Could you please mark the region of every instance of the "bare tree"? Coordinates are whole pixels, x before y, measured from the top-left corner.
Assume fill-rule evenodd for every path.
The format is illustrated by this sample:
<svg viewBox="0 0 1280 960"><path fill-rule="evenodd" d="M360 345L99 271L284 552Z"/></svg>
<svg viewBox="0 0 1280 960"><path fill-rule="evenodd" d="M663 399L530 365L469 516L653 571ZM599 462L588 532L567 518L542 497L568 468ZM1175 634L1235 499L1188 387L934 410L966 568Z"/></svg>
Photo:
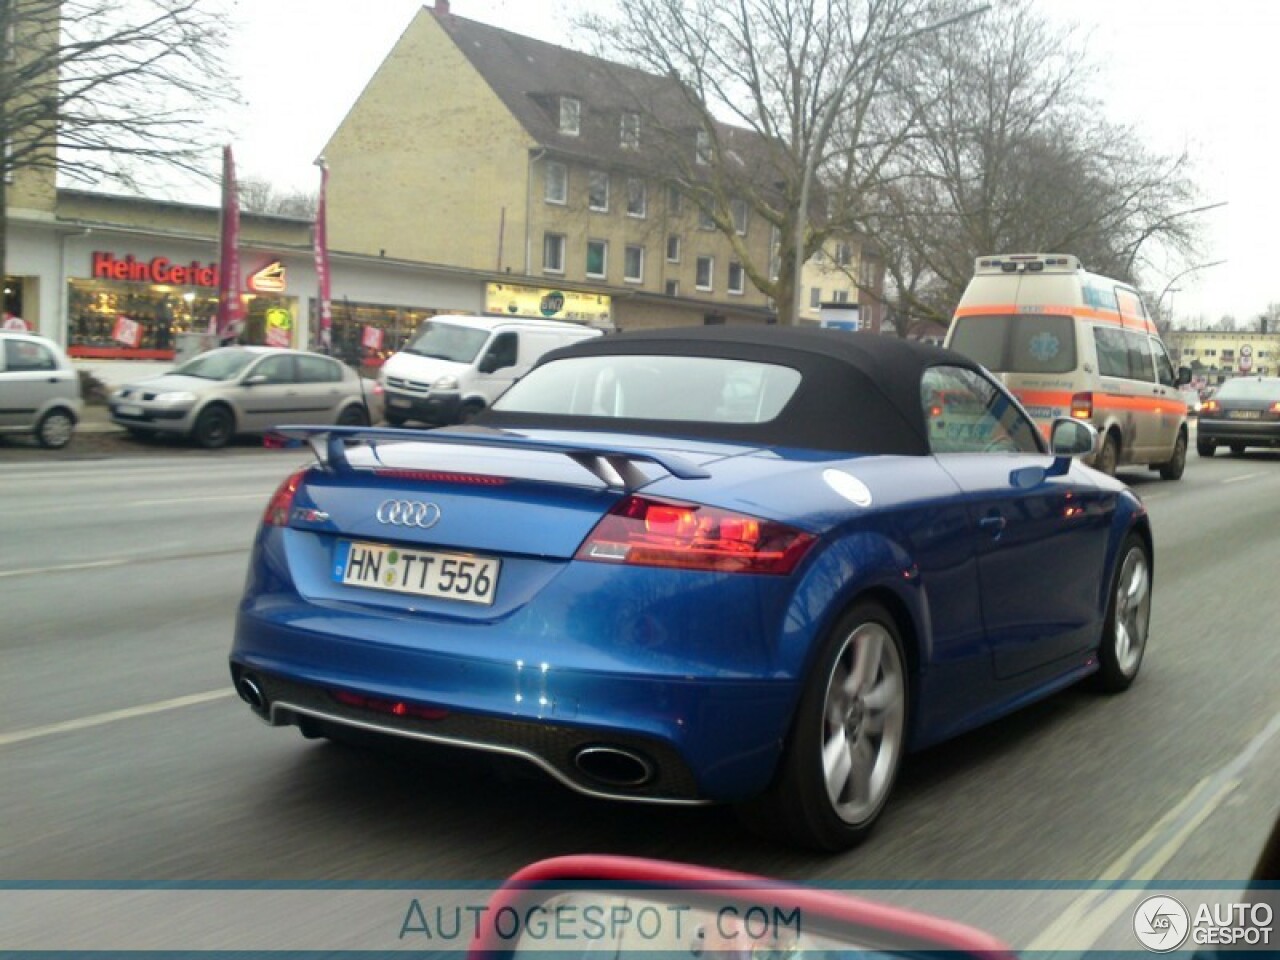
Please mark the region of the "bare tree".
<svg viewBox="0 0 1280 960"><path fill-rule="evenodd" d="M31 171L53 183L55 176L89 184L114 183L133 190L156 185L166 170L207 178L215 175L216 154L209 146L216 132L204 122L211 106L237 100L221 60L226 45L222 21L206 0L0 0L0 38L6 47L0 59L0 138L6 146L0 163L0 272L5 265L4 228L9 205L4 186L21 171Z"/></svg>
<svg viewBox="0 0 1280 960"><path fill-rule="evenodd" d="M892 168L867 220L867 229L883 248L900 315L946 322L970 277L975 257L1000 252L1061 252L1077 254L1089 269L1135 282L1151 246L1190 259L1196 248L1196 195L1185 156L1163 156L1146 148L1133 131L1110 122L1093 95L1097 80L1081 38L1070 28L1054 26L1026 0L1010 0L969 25L962 35L944 32L924 38L907 68L912 76L900 87L922 129L893 159Z"/></svg>
<svg viewBox="0 0 1280 960"><path fill-rule="evenodd" d="M848 230L863 196L879 185L886 165L910 134L913 122L900 101L886 98L897 73L895 66L924 32L939 29L951 21L935 0L627 0L613 17L584 17L579 22L598 39L601 54L665 79L662 91L628 77L651 144L656 141L664 178L692 199L729 242L753 284L776 303L780 323L794 323L799 265L825 246L834 232ZM768 224L777 243L765 256L738 231L733 208L744 203L756 222Z"/></svg>
<svg viewBox="0 0 1280 960"><path fill-rule="evenodd" d="M248 213L269 214L301 218L309 218L314 216L318 197L318 193L299 190L279 190L267 180L256 177L244 177L239 180L237 185L239 198L242 208Z"/></svg>

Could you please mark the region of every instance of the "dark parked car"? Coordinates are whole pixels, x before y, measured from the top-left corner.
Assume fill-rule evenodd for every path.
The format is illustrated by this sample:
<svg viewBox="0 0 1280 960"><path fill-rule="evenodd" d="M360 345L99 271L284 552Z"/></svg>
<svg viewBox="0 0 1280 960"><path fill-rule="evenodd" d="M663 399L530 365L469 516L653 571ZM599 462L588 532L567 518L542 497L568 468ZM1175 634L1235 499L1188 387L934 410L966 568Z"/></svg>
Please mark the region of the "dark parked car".
<svg viewBox="0 0 1280 960"><path fill-rule="evenodd" d="M1280 447L1280 377L1235 377L1222 384L1213 396L1201 405L1196 449L1200 456L1211 457L1219 446L1227 446L1233 455L1241 455L1249 446Z"/></svg>
<svg viewBox="0 0 1280 960"><path fill-rule="evenodd" d="M1144 657L1151 608L1152 539L1145 507L1123 484L1071 459L1095 452L1095 428L1064 417L1052 425L1052 452L1028 414L980 365L947 350L840 331L713 327L598 337L552 352L470 425L419 433L386 429L283 428L289 436L311 438L325 461L287 477L269 503L256 541L230 659L234 687L262 719L316 736L341 736L352 729L524 758L572 789L592 796L664 804L742 803L749 821L815 847L835 850L858 842L881 814L905 752L954 736L1089 676L1110 692L1130 686Z"/></svg>

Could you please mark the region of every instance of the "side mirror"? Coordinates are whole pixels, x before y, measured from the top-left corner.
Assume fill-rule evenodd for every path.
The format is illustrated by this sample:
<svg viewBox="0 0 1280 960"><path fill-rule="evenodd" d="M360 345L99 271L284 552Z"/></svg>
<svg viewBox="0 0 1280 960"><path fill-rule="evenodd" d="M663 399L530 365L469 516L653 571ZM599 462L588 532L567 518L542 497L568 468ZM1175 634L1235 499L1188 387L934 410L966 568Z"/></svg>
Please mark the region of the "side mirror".
<svg viewBox="0 0 1280 960"><path fill-rule="evenodd" d="M1188 366L1180 366L1177 371L1176 386L1181 387L1191 383L1193 374L1192 368Z"/></svg>
<svg viewBox="0 0 1280 960"><path fill-rule="evenodd" d="M953 960L1013 958L1012 950L993 936L955 922L826 890L817 890L714 869L635 858L587 855L563 857L536 863L517 872L492 897L483 916L505 921L477 923L468 956L474 960L533 960L569 956L590 960L614 960L618 957L777 958L853 955L946 955Z"/></svg>
<svg viewBox="0 0 1280 960"><path fill-rule="evenodd" d="M1050 451L1054 458L1054 462L1048 472L1049 476L1063 475L1067 472L1072 458L1092 455L1098 447L1099 433L1092 425L1072 418L1057 418L1053 421L1050 436Z"/></svg>
<svg viewBox="0 0 1280 960"><path fill-rule="evenodd" d="M497 357L488 353L482 358L477 366L478 372L486 374L492 373L499 369Z"/></svg>

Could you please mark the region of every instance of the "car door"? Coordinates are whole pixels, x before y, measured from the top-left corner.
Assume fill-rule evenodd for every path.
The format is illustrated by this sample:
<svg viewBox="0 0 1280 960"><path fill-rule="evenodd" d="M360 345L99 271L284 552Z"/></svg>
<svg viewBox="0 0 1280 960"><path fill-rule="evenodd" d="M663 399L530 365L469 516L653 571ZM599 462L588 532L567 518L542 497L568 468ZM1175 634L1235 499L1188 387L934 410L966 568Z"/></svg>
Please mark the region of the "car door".
<svg viewBox="0 0 1280 960"><path fill-rule="evenodd" d="M343 368L337 361L323 356L301 354L296 356L298 379L296 396L297 402L292 413L297 412L298 422L334 424L349 392L343 381Z"/></svg>
<svg viewBox="0 0 1280 960"><path fill-rule="evenodd" d="M75 371L62 369L55 354L43 343L20 337L2 337L3 358L0 362L0 427L27 428L34 424L37 414L49 401L59 397L74 395L75 388L72 382L76 376Z"/></svg>
<svg viewBox="0 0 1280 960"><path fill-rule="evenodd" d="M297 420L295 413L299 403L297 375L294 354L271 354L260 359L244 372L236 389L236 400L241 412L239 428L247 432L265 432L278 425Z"/></svg>
<svg viewBox="0 0 1280 960"><path fill-rule="evenodd" d="M1187 406L1186 401L1178 387L1173 366L1161 341L1157 337L1147 336L1147 344L1155 369L1155 386L1156 404L1152 414L1156 448L1153 452L1153 458L1157 463L1172 456L1173 448L1182 425L1185 420Z"/></svg>
<svg viewBox="0 0 1280 960"><path fill-rule="evenodd" d="M1084 467L1074 463L1066 476L1048 477L1038 471L1050 463L1034 424L1003 389L977 371L940 365L927 371L922 383L931 447L940 464L961 487L972 522L976 543L983 620L998 679L1022 678L1034 683L1039 671L1061 669L1060 662L1097 644L1099 573L1103 568L1112 500L1090 481Z"/></svg>

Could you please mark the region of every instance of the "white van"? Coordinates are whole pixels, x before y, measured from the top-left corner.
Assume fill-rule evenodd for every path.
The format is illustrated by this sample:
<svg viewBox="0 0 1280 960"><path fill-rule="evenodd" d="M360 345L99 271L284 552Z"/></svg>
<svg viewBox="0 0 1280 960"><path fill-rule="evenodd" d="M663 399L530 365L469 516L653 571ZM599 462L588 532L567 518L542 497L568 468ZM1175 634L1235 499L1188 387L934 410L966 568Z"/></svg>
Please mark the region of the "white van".
<svg viewBox="0 0 1280 960"><path fill-rule="evenodd" d="M570 322L521 318L441 315L422 322L408 342L383 365L379 378L384 391L386 422L395 427L412 420L435 424L463 423L491 404L507 388L526 373L543 354L576 341L601 335L602 331Z"/></svg>
<svg viewBox="0 0 1280 960"><path fill-rule="evenodd" d="M1176 371L1137 290L1127 284L1085 271L1075 256L1056 254L1020 254L980 257L948 331L945 345L979 362L1002 379L1046 432L1054 418L1069 416L1091 423L1100 433L1099 447L1091 459L1094 467L1111 475L1119 465L1146 465L1168 480L1182 477L1188 442L1187 405L1178 388L1190 380L1190 369Z"/></svg>

